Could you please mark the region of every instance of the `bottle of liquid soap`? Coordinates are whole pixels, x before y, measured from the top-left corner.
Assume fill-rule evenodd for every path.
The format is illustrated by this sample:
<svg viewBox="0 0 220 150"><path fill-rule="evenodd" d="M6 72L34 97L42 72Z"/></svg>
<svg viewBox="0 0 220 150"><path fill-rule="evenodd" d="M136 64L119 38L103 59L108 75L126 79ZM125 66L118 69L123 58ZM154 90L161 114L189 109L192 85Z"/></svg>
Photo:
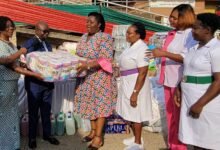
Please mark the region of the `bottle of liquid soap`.
<svg viewBox="0 0 220 150"><path fill-rule="evenodd" d="M57 117L57 124L56 129L56 133L58 136L62 136L64 133L64 122L65 124L64 119L64 113L62 112L60 112Z"/></svg>
<svg viewBox="0 0 220 150"><path fill-rule="evenodd" d="M74 135L76 130L75 123L73 115L71 111L69 111L68 113L67 111L65 118L66 130L66 134L69 135Z"/></svg>
<svg viewBox="0 0 220 150"><path fill-rule="evenodd" d="M145 61L148 61L149 63L148 69L152 71L155 71L156 69L156 62L154 58L147 58L146 56ZM148 49L149 48L146 53L152 53L152 50L156 48L156 46L154 45L148 45Z"/></svg>
<svg viewBox="0 0 220 150"><path fill-rule="evenodd" d="M81 118L79 114L74 113L74 117L76 129L77 129L81 128L82 124L81 126L82 122Z"/></svg>

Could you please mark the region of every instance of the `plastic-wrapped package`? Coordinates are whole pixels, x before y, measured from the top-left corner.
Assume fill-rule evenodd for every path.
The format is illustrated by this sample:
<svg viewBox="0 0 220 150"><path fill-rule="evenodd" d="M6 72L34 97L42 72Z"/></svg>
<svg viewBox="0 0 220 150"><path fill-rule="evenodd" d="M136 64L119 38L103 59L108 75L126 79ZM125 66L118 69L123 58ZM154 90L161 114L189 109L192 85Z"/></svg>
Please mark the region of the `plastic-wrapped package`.
<svg viewBox="0 0 220 150"><path fill-rule="evenodd" d="M106 118L106 123L104 129L106 134L107 133L121 133L125 134L123 133L128 134L129 132L129 126L126 121L117 114L112 114L112 115Z"/></svg>
<svg viewBox="0 0 220 150"><path fill-rule="evenodd" d="M124 50L130 46L130 45L126 40L126 32L129 26L130 25L114 25L113 27L112 36L114 39L114 45L113 45L115 53L114 55L114 59L117 60L118 60L118 59L120 55Z"/></svg>
<svg viewBox="0 0 220 150"><path fill-rule="evenodd" d="M156 48L162 48L162 47L164 43L168 33L166 32L156 32L156 34L155 32L153 36L149 38L149 43L147 44L154 45L155 45Z"/></svg>
<svg viewBox="0 0 220 150"><path fill-rule="evenodd" d="M73 55L77 54L76 53L76 51L77 43L73 42L65 42L61 45L60 45L58 49L66 51Z"/></svg>
<svg viewBox="0 0 220 150"><path fill-rule="evenodd" d="M61 81L76 77L77 75L76 69L79 64L79 61L86 61L86 59L79 57L75 55L71 55L71 54L65 51L58 51L54 52L34 52L27 54L26 59L27 63L27 67L32 70L32 71L37 72L43 75L45 81L52 82L57 81ZM86 72L84 72L79 75L81 77L86 75Z"/></svg>

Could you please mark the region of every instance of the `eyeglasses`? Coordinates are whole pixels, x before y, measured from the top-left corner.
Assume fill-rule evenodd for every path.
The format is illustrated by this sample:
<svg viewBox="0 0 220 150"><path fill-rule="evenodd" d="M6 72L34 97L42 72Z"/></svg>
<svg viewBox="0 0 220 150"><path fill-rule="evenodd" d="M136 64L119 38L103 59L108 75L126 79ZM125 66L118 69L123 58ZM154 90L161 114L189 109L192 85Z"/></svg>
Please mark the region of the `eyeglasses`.
<svg viewBox="0 0 220 150"><path fill-rule="evenodd" d="M41 31L45 34L50 32L50 30L43 30Z"/></svg>

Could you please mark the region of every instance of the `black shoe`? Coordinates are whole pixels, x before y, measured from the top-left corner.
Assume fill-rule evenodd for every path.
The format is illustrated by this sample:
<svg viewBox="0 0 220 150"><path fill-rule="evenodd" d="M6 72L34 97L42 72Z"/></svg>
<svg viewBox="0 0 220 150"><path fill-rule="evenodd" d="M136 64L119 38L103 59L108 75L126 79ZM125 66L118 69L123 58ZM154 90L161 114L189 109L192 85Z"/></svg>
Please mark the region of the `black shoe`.
<svg viewBox="0 0 220 150"><path fill-rule="evenodd" d="M59 145L60 143L56 138L52 137L48 137L44 138L46 137L42 138L46 141L47 141L51 144L55 145Z"/></svg>
<svg viewBox="0 0 220 150"><path fill-rule="evenodd" d="M37 147L36 140L35 139L31 139L31 141L30 139L28 144L29 148L33 149Z"/></svg>

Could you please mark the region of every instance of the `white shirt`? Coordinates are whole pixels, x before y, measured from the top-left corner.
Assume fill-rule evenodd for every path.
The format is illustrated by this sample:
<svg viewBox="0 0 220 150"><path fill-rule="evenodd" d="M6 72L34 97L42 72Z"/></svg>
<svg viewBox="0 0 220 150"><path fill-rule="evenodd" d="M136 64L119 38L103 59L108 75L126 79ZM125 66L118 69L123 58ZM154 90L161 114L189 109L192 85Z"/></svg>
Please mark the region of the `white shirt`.
<svg viewBox="0 0 220 150"><path fill-rule="evenodd" d="M177 31L174 37L174 38L168 46L167 49L167 51L175 54L179 54L185 57L185 55L188 51L188 49L195 45L198 42L193 39L191 31L191 28L190 28L183 31ZM168 58L166 58L165 76L164 81L164 85L170 87L176 87L182 79L183 67L182 63L179 63Z"/></svg>
<svg viewBox="0 0 220 150"><path fill-rule="evenodd" d="M35 35L40 42L42 43L45 50L47 53L49 51L46 45L45 41L43 41L36 35Z"/></svg>
<svg viewBox="0 0 220 150"><path fill-rule="evenodd" d="M120 56L120 62L119 60L120 70L125 71L123 70L128 70L142 67L147 66L148 66L148 61L147 63L144 59L145 57L145 53L148 48L146 44L143 40L138 40L129 48L123 51L123 52ZM124 57L125 56L127 57Z"/></svg>
<svg viewBox="0 0 220 150"><path fill-rule="evenodd" d="M198 44L190 49L190 52L185 56L188 58L184 59L184 75L201 76L208 76L213 74L213 72L220 72L220 59L219 61L220 55L220 41L216 38L211 39L206 45L200 48L197 47L199 46Z"/></svg>

